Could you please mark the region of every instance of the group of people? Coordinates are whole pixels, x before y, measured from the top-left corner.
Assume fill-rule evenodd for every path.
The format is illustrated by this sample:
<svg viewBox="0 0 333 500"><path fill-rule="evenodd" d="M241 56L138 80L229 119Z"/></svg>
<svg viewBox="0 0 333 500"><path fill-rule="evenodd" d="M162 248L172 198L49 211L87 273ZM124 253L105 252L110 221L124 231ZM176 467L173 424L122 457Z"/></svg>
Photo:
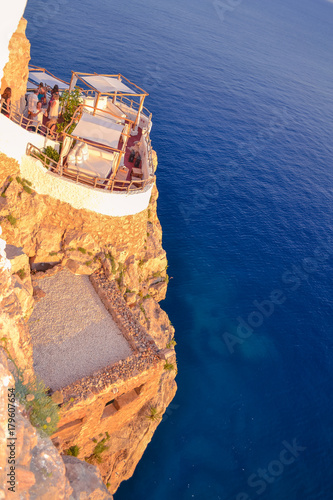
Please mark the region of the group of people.
<svg viewBox="0 0 333 500"><path fill-rule="evenodd" d="M53 135L58 121L59 113L59 90L58 85L55 85L51 91L51 98L48 104L47 109L43 109L43 105L47 104L46 92L48 92L41 82L38 87L33 92L28 95L27 104L27 116L32 122L32 126L35 131L38 127L43 125L43 116L47 117L46 127L50 130L50 134Z"/></svg>
<svg viewBox="0 0 333 500"><path fill-rule="evenodd" d="M27 106L24 114L29 120L29 129L35 131L43 125L43 117L47 117L46 127L50 130L50 135L54 134L58 120L60 108L59 103L59 90L58 85L55 85L51 91L51 97L47 106L47 91L47 90L41 82L38 87L31 93L29 93L27 100ZM7 87L1 95L0 108L1 113L8 117L10 116L11 106L11 88ZM47 109L43 109L43 105L48 107Z"/></svg>

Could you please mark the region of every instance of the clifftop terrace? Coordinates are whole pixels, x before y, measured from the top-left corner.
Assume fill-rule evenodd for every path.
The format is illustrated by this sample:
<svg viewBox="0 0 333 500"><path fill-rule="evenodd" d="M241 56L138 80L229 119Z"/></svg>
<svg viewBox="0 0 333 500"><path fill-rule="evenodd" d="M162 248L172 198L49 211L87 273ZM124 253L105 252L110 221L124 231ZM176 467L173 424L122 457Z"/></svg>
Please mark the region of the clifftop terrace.
<svg viewBox="0 0 333 500"><path fill-rule="evenodd" d="M34 163L24 161L24 176L33 183L34 189L41 194L48 194L70 203L72 195L68 196L68 188L56 188L45 185L55 176L61 177L62 181L74 183L94 190L117 194L146 194L136 203L132 197L130 203L121 202L122 206L120 210L107 208L104 201L96 203L96 195L93 207L90 202L85 203L92 195L81 190L80 195L83 200L78 208L86 208L99 211L101 206L105 207L101 212L107 215L125 215L137 213L148 206L151 190L155 181L152 147L149 134L152 126L152 115L144 105L144 101L148 93L120 74L111 74L105 75L73 72L69 82L59 79L45 69L30 65L26 96L28 104L29 97L41 83L46 91L46 101L41 109L46 115L55 86L60 97L59 116L55 130L48 128L49 121L47 115L37 123L21 102L21 109L11 109L9 118L23 129L22 141L25 143L23 155L34 159ZM41 168L44 174L36 171L36 165ZM45 179L45 172L50 176ZM66 195L61 194L65 189Z"/></svg>

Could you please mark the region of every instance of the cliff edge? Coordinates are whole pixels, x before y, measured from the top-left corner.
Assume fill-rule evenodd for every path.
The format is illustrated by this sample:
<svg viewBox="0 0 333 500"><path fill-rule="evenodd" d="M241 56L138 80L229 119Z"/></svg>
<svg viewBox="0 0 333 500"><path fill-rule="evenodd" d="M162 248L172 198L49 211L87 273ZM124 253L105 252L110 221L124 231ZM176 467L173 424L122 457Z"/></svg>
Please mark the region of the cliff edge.
<svg viewBox="0 0 333 500"><path fill-rule="evenodd" d="M119 217L106 216L87 210L79 210L50 196L37 194L23 177L18 163L0 152L0 221L7 246L7 254L2 253L0 308L2 347L0 366L3 392L14 386L15 369L20 368L26 380L35 378L34 357L34 344L29 321L37 303L44 300L42 281L66 270L75 275L88 276L98 296L128 342L133 352L128 358L106 366L101 370L83 377L71 384L48 392L61 418L50 439L39 435L29 421L31 414L22 401L15 403L19 420L18 429L21 441L17 449L17 482L20 498L110 498L123 480L130 477L152 437L176 391L176 366L174 330L167 315L160 307L159 301L165 298L168 282L166 254L162 246L162 230L157 215L158 190L154 185L148 208L134 215ZM9 58L3 72L2 85L12 84L17 106L21 106L29 58L29 43L24 35L25 23L22 19L9 44ZM6 463L5 409L2 407L2 464ZM5 492L6 482L3 476L1 486ZM57 494L53 489L56 482L60 485ZM154 167L157 168L157 158L154 152ZM51 457L49 462L45 462L45 454ZM101 483L101 477L108 490Z"/></svg>

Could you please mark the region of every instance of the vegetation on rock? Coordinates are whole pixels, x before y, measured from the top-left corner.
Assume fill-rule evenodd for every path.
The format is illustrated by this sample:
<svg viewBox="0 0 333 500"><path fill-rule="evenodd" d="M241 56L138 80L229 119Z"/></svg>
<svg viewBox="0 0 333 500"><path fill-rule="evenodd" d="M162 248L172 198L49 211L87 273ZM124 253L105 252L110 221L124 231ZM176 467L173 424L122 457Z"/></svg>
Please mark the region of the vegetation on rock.
<svg viewBox="0 0 333 500"><path fill-rule="evenodd" d="M64 452L65 455L77 457L79 454L80 449L79 446L75 445L73 446L72 446L66 450Z"/></svg>
<svg viewBox="0 0 333 500"><path fill-rule="evenodd" d="M15 361L8 351L7 344L8 339L4 337L0 339L3 348L14 367L13 374L15 381L15 395L18 401L23 404L27 412L28 417L32 425L38 430L41 435L51 436L56 430L59 419L59 408L47 393L47 388L42 380L35 376L31 376L28 380L25 379L24 372L20 367L18 367Z"/></svg>

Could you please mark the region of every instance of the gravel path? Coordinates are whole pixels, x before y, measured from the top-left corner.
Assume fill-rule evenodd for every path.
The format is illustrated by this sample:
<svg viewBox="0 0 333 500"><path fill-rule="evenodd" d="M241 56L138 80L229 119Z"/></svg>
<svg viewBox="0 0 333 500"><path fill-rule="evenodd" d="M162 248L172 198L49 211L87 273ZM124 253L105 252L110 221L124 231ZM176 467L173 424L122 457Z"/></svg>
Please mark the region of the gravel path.
<svg viewBox="0 0 333 500"><path fill-rule="evenodd" d="M87 276L76 276L66 269L55 275L38 281L38 286L47 294L36 305L29 321L29 328L32 335L34 367L36 372L51 389L56 390L119 360L124 359L132 354L132 350L97 295Z"/></svg>

